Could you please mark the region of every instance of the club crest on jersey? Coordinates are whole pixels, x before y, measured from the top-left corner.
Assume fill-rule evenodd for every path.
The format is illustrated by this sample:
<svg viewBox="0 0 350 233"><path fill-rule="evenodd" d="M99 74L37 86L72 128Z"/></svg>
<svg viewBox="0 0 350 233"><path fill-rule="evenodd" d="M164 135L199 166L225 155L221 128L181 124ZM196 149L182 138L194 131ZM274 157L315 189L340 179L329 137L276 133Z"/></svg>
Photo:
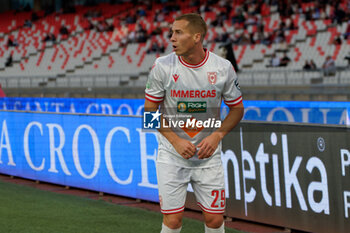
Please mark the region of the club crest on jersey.
<svg viewBox="0 0 350 233"><path fill-rule="evenodd" d="M217 79L217 73L215 72L207 72L208 78L209 83L213 85L216 83Z"/></svg>
<svg viewBox="0 0 350 233"><path fill-rule="evenodd" d="M180 75L176 74L171 75L173 76L175 82L177 82L177 81L179 77L179 76Z"/></svg>

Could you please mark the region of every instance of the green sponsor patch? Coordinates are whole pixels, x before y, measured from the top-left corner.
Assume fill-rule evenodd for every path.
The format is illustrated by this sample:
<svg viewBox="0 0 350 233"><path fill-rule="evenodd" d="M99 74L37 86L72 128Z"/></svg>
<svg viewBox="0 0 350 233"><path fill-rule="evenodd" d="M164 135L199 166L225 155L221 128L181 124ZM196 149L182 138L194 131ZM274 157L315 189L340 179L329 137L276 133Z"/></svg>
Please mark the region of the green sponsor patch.
<svg viewBox="0 0 350 233"><path fill-rule="evenodd" d="M150 89L151 87L151 81L149 79L146 84L146 89Z"/></svg>
<svg viewBox="0 0 350 233"><path fill-rule="evenodd" d="M206 112L207 108L207 103L205 102L192 102L181 101L177 102L177 112L186 113L201 113Z"/></svg>

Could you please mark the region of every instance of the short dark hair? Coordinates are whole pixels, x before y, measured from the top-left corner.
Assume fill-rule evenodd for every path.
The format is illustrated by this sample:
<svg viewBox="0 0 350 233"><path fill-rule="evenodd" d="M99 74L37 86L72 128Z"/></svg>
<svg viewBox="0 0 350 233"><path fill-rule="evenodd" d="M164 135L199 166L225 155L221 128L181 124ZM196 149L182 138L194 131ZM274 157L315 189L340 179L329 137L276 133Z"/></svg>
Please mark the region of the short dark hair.
<svg viewBox="0 0 350 233"><path fill-rule="evenodd" d="M207 26L205 22L202 17L198 14L194 13L187 13L189 14L184 14L176 18L175 21L181 20L185 20L190 23L187 25L191 28L189 29L195 32L201 34L201 41L203 42L207 32Z"/></svg>

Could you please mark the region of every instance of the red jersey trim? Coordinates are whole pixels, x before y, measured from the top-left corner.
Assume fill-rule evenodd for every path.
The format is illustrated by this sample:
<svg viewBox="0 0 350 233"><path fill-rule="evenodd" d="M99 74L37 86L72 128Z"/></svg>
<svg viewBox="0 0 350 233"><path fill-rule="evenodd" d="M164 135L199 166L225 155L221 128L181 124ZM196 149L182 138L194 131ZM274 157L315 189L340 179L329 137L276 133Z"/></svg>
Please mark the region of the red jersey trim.
<svg viewBox="0 0 350 233"><path fill-rule="evenodd" d="M149 97L156 99L163 99L163 97L159 97L153 96L149 94L145 93L146 96Z"/></svg>
<svg viewBox="0 0 350 233"><path fill-rule="evenodd" d="M145 94L145 98L150 101L155 103L159 103L163 101L164 97L157 97L150 95L146 93Z"/></svg>
<svg viewBox="0 0 350 233"><path fill-rule="evenodd" d="M230 106L235 106L241 103L243 100L242 96L239 97L234 100L228 101L224 100L225 104L229 105Z"/></svg>
<svg viewBox="0 0 350 233"><path fill-rule="evenodd" d="M196 64L191 64L184 61L181 56L178 56L180 63L189 68L198 68L204 65L208 59L209 57L209 52L206 48L205 51L205 56L204 58L200 63Z"/></svg>
<svg viewBox="0 0 350 233"><path fill-rule="evenodd" d="M179 213L183 212L185 207L183 206L181 207L176 209L166 210L161 209L161 213L164 214L172 214Z"/></svg>
<svg viewBox="0 0 350 233"><path fill-rule="evenodd" d="M155 101L146 97L147 100L154 103L161 103L163 101Z"/></svg>
<svg viewBox="0 0 350 233"><path fill-rule="evenodd" d="M201 203L197 202L198 206L205 212L212 214L223 214L225 211L225 209L209 209L203 206Z"/></svg>

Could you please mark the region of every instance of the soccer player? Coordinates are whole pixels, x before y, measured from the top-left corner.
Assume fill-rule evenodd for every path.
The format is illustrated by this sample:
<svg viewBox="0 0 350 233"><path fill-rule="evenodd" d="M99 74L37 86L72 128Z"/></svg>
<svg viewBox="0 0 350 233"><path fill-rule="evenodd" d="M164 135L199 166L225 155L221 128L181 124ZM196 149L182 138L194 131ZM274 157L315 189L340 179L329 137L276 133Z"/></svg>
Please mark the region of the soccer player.
<svg viewBox="0 0 350 233"><path fill-rule="evenodd" d="M196 199L204 215L206 233L224 232L225 191L224 172L221 160L221 139L238 124L243 115L243 108L241 92L234 69L229 61L203 48L203 43L207 30L207 25L200 15L191 13L177 17L172 26L172 35L170 39L173 47L174 52L166 56L157 58L149 76L145 92L145 111L156 111L160 105L163 120L158 140L157 174L161 211L163 215L163 221L161 233L175 233L181 231L183 214L188 184L192 186ZM220 126L216 124L220 117L220 107L222 99L229 107L230 111ZM170 123L182 120L190 125ZM202 120L201 124L194 124L194 122ZM206 119L208 124L204 128Z"/></svg>

